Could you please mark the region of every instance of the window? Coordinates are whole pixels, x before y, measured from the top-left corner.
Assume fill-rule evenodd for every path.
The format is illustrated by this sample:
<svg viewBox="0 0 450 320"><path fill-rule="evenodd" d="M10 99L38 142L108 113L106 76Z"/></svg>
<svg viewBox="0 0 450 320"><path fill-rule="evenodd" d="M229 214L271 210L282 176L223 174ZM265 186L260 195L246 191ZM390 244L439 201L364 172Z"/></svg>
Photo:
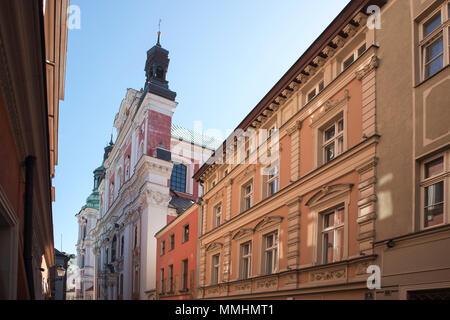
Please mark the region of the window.
<svg viewBox="0 0 450 320"><path fill-rule="evenodd" d="M162 295L165 291L164 280L165 282L164 275L165 277L164 272L164 268L161 268L160 271L160 292Z"/></svg>
<svg viewBox="0 0 450 320"><path fill-rule="evenodd" d="M253 186L252 182L250 182L243 186L242 191L243 196L242 200L243 202L242 207L242 211L245 211L250 209L253 203Z"/></svg>
<svg viewBox="0 0 450 320"><path fill-rule="evenodd" d="M308 102L310 102L317 94L315 87L313 90L308 93L308 97L306 98L308 98Z"/></svg>
<svg viewBox="0 0 450 320"><path fill-rule="evenodd" d="M327 163L333 159L344 151L344 122L343 118L341 118L334 122L323 131L323 143L322 147L323 151L324 163Z"/></svg>
<svg viewBox="0 0 450 320"><path fill-rule="evenodd" d="M173 265L169 265L168 276L168 292L173 292Z"/></svg>
<svg viewBox="0 0 450 320"><path fill-rule="evenodd" d="M106 259L105 264L109 263L109 250L107 247L105 254L105 261Z"/></svg>
<svg viewBox="0 0 450 320"><path fill-rule="evenodd" d="M130 157L128 154L125 161L125 180L128 180L130 177Z"/></svg>
<svg viewBox="0 0 450 320"><path fill-rule="evenodd" d="M212 256L211 271L211 284L213 285L218 284L219 280L219 274L220 258L220 254L217 254Z"/></svg>
<svg viewBox="0 0 450 320"><path fill-rule="evenodd" d="M169 250L173 250L175 245L175 234L171 234L170 237Z"/></svg>
<svg viewBox="0 0 450 320"><path fill-rule="evenodd" d="M85 266L85 258L84 253L81 257L81 268L83 269Z"/></svg>
<svg viewBox="0 0 450 320"><path fill-rule="evenodd" d="M183 192L181 193L186 193L186 178L187 168L185 165L181 164L174 164L172 174L170 180L170 189L176 191Z"/></svg>
<svg viewBox="0 0 450 320"><path fill-rule="evenodd" d="M161 243L161 250L160 254L161 256L165 254L165 241L164 239Z"/></svg>
<svg viewBox="0 0 450 320"><path fill-rule="evenodd" d="M242 279L247 279L250 277L251 273L251 242L247 242L245 243L240 245L240 261L239 265L240 267L239 274L239 278Z"/></svg>
<svg viewBox="0 0 450 320"><path fill-rule="evenodd" d="M112 204L114 200L114 182L111 182L110 185L110 195L109 193L110 204Z"/></svg>
<svg viewBox="0 0 450 320"><path fill-rule="evenodd" d="M86 229L87 229L86 224L83 224L82 231L82 239L85 240L86 238L86 232L87 234Z"/></svg>
<svg viewBox="0 0 450 320"><path fill-rule="evenodd" d="M135 226L134 233L134 249L138 248L137 247L138 241L138 228L139 227Z"/></svg>
<svg viewBox="0 0 450 320"><path fill-rule="evenodd" d="M317 84L319 85L315 86L308 94L307 97L307 102L309 102L317 96L324 88L324 80L322 80Z"/></svg>
<svg viewBox="0 0 450 320"><path fill-rule="evenodd" d="M268 234L263 237L263 248L264 252L263 253L263 274L270 274L274 273L277 269L278 257L278 232L273 232Z"/></svg>
<svg viewBox="0 0 450 320"><path fill-rule="evenodd" d="M182 266L181 283L181 288L183 291L187 291L188 289L188 260L186 259L182 261Z"/></svg>
<svg viewBox="0 0 450 320"><path fill-rule="evenodd" d="M343 252L344 228L344 206L339 206L338 208L332 209L321 214L322 225L321 238L322 262L323 264L335 262L342 260Z"/></svg>
<svg viewBox="0 0 450 320"><path fill-rule="evenodd" d="M189 224L183 227L183 235L182 240L183 238L183 243L189 241Z"/></svg>
<svg viewBox="0 0 450 320"><path fill-rule="evenodd" d="M213 227L215 228L219 226L220 226L221 222L222 214L222 208L221 203L214 208L214 225Z"/></svg>
<svg viewBox="0 0 450 320"><path fill-rule="evenodd" d="M268 187L268 196L270 196L278 192L279 186L279 170L278 166L273 166L269 169L267 185Z"/></svg>
<svg viewBox="0 0 450 320"><path fill-rule="evenodd" d="M422 64L422 80L425 80L431 77L442 69L448 62L450 39L450 33L448 25L444 22L448 21L450 13L450 4L447 0L444 5L425 19L421 25L421 32L420 45Z"/></svg>
<svg viewBox="0 0 450 320"><path fill-rule="evenodd" d="M124 255L124 237L122 234L121 239L121 243L120 248L121 248L120 252L120 256L123 257Z"/></svg>
<svg viewBox="0 0 450 320"><path fill-rule="evenodd" d="M114 235L111 246L111 260L113 263L116 259L116 253L117 243L117 239L116 235Z"/></svg>
<svg viewBox="0 0 450 320"><path fill-rule="evenodd" d="M119 298L122 299L123 299L123 284L124 286L123 274L120 274L119 287Z"/></svg>
<svg viewBox="0 0 450 320"><path fill-rule="evenodd" d="M342 70L344 71L345 70L352 65L354 61L362 55L366 51L367 47L366 43L365 42L362 44L348 56L344 59L342 66Z"/></svg>
<svg viewBox="0 0 450 320"><path fill-rule="evenodd" d="M143 156L144 152L144 141L141 141L138 151L138 159L139 159ZM141 131L143 131L143 126L142 129Z"/></svg>
<svg viewBox="0 0 450 320"><path fill-rule="evenodd" d="M445 194L449 184L449 170L446 165L449 153L448 150L447 152L436 157L424 163L421 184L423 204L422 224L423 228L429 228L441 225L447 222L446 196Z"/></svg>

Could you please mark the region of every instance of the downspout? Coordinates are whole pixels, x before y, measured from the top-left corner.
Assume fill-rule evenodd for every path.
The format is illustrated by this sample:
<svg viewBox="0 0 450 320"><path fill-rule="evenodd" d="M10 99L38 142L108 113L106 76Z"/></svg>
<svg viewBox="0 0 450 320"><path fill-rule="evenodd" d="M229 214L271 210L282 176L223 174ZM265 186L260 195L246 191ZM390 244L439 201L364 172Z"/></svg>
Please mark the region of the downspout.
<svg viewBox="0 0 450 320"><path fill-rule="evenodd" d="M25 192L24 215L24 259L26 274L30 297L31 300L35 300L34 282L33 273L32 249L33 235L33 182L34 170L36 158L32 156L28 156L25 161L26 172L25 175Z"/></svg>

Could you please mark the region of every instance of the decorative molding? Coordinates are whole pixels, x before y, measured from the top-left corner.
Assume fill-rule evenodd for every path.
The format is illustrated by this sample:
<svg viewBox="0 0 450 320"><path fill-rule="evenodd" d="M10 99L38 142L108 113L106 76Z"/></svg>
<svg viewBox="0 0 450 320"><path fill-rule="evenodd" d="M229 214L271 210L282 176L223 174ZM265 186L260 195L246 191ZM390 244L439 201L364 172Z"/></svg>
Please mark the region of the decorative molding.
<svg viewBox="0 0 450 320"><path fill-rule="evenodd" d="M254 232L254 229L250 228L243 228L236 232L234 236L233 235L232 240L236 240L251 236Z"/></svg>
<svg viewBox="0 0 450 320"><path fill-rule="evenodd" d="M337 47L342 48L344 47L346 41L345 38L339 35L337 35L332 41Z"/></svg>
<svg viewBox="0 0 450 320"><path fill-rule="evenodd" d="M326 55L330 58L334 56L336 52L336 51L337 50L332 47L329 46L325 47L323 51L321 52Z"/></svg>
<svg viewBox="0 0 450 320"><path fill-rule="evenodd" d="M323 281L344 280L346 277L346 270L345 268L343 269L336 270L330 271L325 271L311 272L310 275L310 281L312 282Z"/></svg>
<svg viewBox="0 0 450 320"><path fill-rule="evenodd" d="M207 245L205 250L207 251L205 252L209 252L223 248L224 244L220 242L216 242L216 241Z"/></svg>
<svg viewBox="0 0 450 320"><path fill-rule="evenodd" d="M352 187L353 187L353 184L341 183L342 184L337 184L329 186L325 185L317 192L306 202L306 206L310 207L314 207L330 199L343 194L348 193L350 192Z"/></svg>
<svg viewBox="0 0 450 320"><path fill-rule="evenodd" d="M254 229L256 231L258 231L269 226L277 225L280 224L283 219L283 217L281 216L267 216L257 224Z"/></svg>
<svg viewBox="0 0 450 320"><path fill-rule="evenodd" d="M287 129L287 133L289 136L293 135L296 131L301 129L302 127L302 122L303 121L299 120L297 121L296 121L294 125L291 127Z"/></svg>
<svg viewBox="0 0 450 320"><path fill-rule="evenodd" d="M277 287L278 286L278 282L277 278L271 278L262 280L256 282L256 289L273 289Z"/></svg>
<svg viewBox="0 0 450 320"><path fill-rule="evenodd" d="M343 96L339 99L335 99L337 100L330 99L323 104L320 111L317 116L311 118L311 121L310 126L312 126L326 114L341 104L348 101L350 99L349 90L345 90Z"/></svg>
<svg viewBox="0 0 450 320"><path fill-rule="evenodd" d="M380 59L376 56L373 56L368 64L365 66L360 70L356 71L355 75L358 80L361 81L367 76L374 70L378 68Z"/></svg>

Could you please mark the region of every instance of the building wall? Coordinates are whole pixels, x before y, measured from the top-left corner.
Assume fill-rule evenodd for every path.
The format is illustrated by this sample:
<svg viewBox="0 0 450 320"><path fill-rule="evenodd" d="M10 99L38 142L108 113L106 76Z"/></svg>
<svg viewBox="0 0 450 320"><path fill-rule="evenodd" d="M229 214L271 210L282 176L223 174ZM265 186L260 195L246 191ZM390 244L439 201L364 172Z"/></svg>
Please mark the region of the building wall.
<svg viewBox="0 0 450 320"><path fill-rule="evenodd" d="M196 295L197 246L198 224L198 215L199 207L195 203L191 208L188 209L156 234L157 243L156 258L156 287L158 298L162 300L181 299L193 299ZM182 261L188 259L187 291L182 291ZM169 265L173 265L173 293L168 293L169 283ZM183 243L183 228L189 224L189 240ZM173 250L170 250L170 236L175 235L175 245ZM161 269L164 269L164 291L161 287ZM163 240L165 243L165 253L161 255L161 244Z"/></svg>
<svg viewBox="0 0 450 320"><path fill-rule="evenodd" d="M447 253L450 234L448 178L444 179L444 219L442 224L426 229L424 225L424 164L434 156L445 155L450 145L449 123L450 113L448 49L444 49L444 68L428 79L424 79L422 44L422 25L441 7L443 25L448 15L449 1L419 0L406 1L392 0L382 12L383 29L377 32L381 62L380 67L377 71L377 98L380 110L377 120L382 138L378 147L377 153L380 160L377 168L379 176L377 183L379 214L377 220L377 235L376 252L379 256L378 263L381 269L381 290L377 291L376 299L407 299L409 292L445 289L448 297L450 292L450 263ZM448 22L443 31L443 38L448 37ZM445 157L445 171L449 170L448 157ZM403 51L403 55L393 54ZM449 46L444 42L443 47Z"/></svg>
<svg viewBox="0 0 450 320"><path fill-rule="evenodd" d="M254 117L250 127L239 129L260 129L278 128L278 140L265 160L267 146L276 140L273 135L269 142L259 141L259 152L251 152L244 163L224 164L220 162L200 170L195 176L204 183L205 191L202 202L204 215L200 243L199 284L198 298L263 298L326 299L351 297L357 299L370 297L366 284L366 269L375 259L373 253L375 206L376 147L379 139L376 129L375 114L376 103L373 98L375 91L374 80L379 61L374 31L365 27L365 15L356 11L344 11L337 21L347 14L354 22L359 21L361 27L346 23L335 27L347 34L345 40L336 35L336 48L329 49L329 42L323 42L321 50L328 53L328 58L316 57L313 67L304 56L310 56L308 51L288 72L292 71L305 59L308 76L298 70L294 83L282 78L277 85L283 82L287 88L265 105L266 109L260 108L261 115L248 115ZM339 245L333 243L335 254L341 253L341 257L324 262L322 230L326 211L343 206L342 240ZM333 124L341 118L344 122L343 137L343 151L327 163L322 157L324 132ZM265 236L274 232L278 234L277 266L271 273L265 270ZM252 250L250 274L248 278L240 279L240 245L251 241ZM277 164L279 172L279 186L276 194L268 195L268 177L263 170L269 165ZM250 180L253 184L252 208L243 208L244 188ZM219 254L219 282L213 283L212 257ZM308 99L308 94L324 80L324 89L313 98ZM228 145L225 152L236 160L240 153ZM343 63L353 52L356 60L344 70ZM219 227L215 221L215 213L220 205L222 214ZM364 42L367 49L356 53ZM260 162L251 164L257 153ZM319 48L316 42L312 47Z"/></svg>

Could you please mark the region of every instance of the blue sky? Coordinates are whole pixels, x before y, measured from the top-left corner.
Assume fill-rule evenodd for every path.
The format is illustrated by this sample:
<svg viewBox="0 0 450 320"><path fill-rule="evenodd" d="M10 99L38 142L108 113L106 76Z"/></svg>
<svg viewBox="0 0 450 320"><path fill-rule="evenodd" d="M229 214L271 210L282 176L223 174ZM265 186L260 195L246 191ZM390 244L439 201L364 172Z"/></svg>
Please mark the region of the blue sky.
<svg viewBox="0 0 450 320"><path fill-rule="evenodd" d="M75 216L79 211L92 190L94 169L101 165L103 152L113 130L113 121L127 88L141 89L144 85L146 52L155 44L159 18L161 20L162 46L170 51L171 60L167 77L171 89L177 92L178 105L173 118L174 123L193 130L195 121L202 121L204 130L213 129L222 131L225 139L226 131L236 127L320 34L349 1L345 0L322 0L316 1L294 0L267 1L263 0L192 0L188 1L176 0L71 0L71 5L78 5L81 10L81 29L69 30L66 78L65 99L60 105L59 148L59 160L54 181L56 189L56 201L53 206L55 248L61 249L61 234L63 234L62 251L74 253L77 239L77 222Z"/></svg>

